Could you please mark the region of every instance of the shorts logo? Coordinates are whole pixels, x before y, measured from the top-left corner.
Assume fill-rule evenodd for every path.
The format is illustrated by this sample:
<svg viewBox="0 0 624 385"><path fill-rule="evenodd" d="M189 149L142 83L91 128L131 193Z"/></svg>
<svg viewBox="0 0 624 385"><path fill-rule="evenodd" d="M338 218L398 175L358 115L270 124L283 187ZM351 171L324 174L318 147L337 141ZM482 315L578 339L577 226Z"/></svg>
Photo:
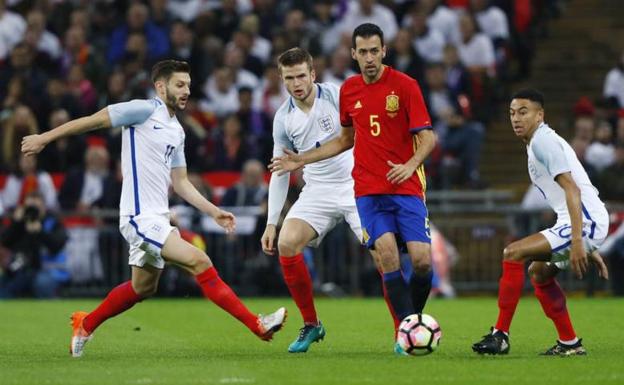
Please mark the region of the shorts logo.
<svg viewBox="0 0 624 385"><path fill-rule="evenodd" d="M399 97L393 93L394 94L388 95L386 97L386 108L385 108L388 115L392 118L396 116L399 109Z"/></svg>
<svg viewBox="0 0 624 385"><path fill-rule="evenodd" d="M334 129L331 117L332 116L326 115L321 118L318 121L320 128L323 132L328 132L326 133L333 132Z"/></svg>
<svg viewBox="0 0 624 385"><path fill-rule="evenodd" d="M159 225L156 224L152 225L151 229L156 232L160 232L162 229L163 228Z"/></svg>
<svg viewBox="0 0 624 385"><path fill-rule="evenodd" d="M370 238L370 237L366 229L364 228L362 228L362 238L363 236L362 243L365 244L366 244Z"/></svg>

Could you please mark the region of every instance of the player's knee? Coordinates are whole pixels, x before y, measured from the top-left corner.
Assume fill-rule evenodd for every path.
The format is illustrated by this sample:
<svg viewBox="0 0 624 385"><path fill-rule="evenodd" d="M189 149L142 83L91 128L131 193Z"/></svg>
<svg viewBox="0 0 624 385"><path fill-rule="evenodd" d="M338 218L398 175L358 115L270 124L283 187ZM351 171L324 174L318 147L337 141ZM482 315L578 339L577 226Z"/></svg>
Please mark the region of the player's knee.
<svg viewBox="0 0 624 385"><path fill-rule="evenodd" d="M287 234L283 235L285 236L280 236L278 240L278 250L280 255L285 256L293 256L299 253L303 250L303 246L299 243L302 243L294 236Z"/></svg>
<svg viewBox="0 0 624 385"><path fill-rule="evenodd" d="M513 261L520 261L523 259L523 255L520 248L515 245L517 244L513 243L509 245L503 250L503 256L504 260Z"/></svg>
<svg viewBox="0 0 624 385"><path fill-rule="evenodd" d="M415 273L419 275L425 275L429 273L432 269L432 266L430 261L417 261L413 266Z"/></svg>
<svg viewBox="0 0 624 385"><path fill-rule="evenodd" d="M212 263L210 259L207 254L197 248L193 253L193 254L188 267L191 270L193 274L197 275L211 267L212 267Z"/></svg>

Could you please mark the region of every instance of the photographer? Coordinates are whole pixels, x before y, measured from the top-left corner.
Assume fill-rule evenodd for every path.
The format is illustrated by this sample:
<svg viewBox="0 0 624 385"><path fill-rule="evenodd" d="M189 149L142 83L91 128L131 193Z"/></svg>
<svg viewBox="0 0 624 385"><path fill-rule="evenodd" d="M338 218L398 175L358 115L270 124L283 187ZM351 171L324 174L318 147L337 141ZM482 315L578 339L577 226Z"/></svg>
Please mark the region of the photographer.
<svg viewBox="0 0 624 385"><path fill-rule="evenodd" d="M33 191L27 194L22 205L17 207L14 211L12 221L0 236L0 245L9 251L7 259L0 265L4 271L0 278L0 298L11 298L22 295L31 294L39 298L48 298L55 297L60 286L69 280L69 275L65 270L65 263L66 257L63 251L67 238L65 228L58 218L47 212L43 197L38 191Z"/></svg>

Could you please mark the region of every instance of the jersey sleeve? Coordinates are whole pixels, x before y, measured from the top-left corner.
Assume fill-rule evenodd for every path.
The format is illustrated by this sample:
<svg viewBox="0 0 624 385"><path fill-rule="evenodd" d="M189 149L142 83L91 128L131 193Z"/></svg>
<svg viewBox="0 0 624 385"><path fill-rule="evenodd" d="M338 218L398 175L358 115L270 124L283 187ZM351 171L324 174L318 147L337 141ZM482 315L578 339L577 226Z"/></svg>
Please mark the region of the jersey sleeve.
<svg viewBox="0 0 624 385"><path fill-rule="evenodd" d="M344 127L349 127L353 126L353 122L346 105L346 99L344 96L345 92L344 92L347 86L343 85L340 89L339 96L339 104L340 124Z"/></svg>
<svg viewBox="0 0 624 385"><path fill-rule="evenodd" d="M131 101L109 105L107 108L111 122L112 127L128 126L145 122L155 110L158 106L158 102L152 99L146 100L136 99Z"/></svg>
<svg viewBox="0 0 624 385"><path fill-rule="evenodd" d="M183 143L176 148L176 149L172 156L171 164L171 168L187 167L186 166L185 151L185 147Z"/></svg>
<svg viewBox="0 0 624 385"><path fill-rule="evenodd" d="M291 141L288 137L284 123L283 115L278 112L274 117L273 128L273 141L274 139L273 155L274 157L278 156L282 156L284 153L284 148L292 150L294 149L293 143Z"/></svg>
<svg viewBox="0 0 624 385"><path fill-rule="evenodd" d="M534 138L532 144L532 150L537 160L541 162L545 167L550 175L554 178L561 174L572 171L566 158L564 150L560 142L556 138L551 135L541 135Z"/></svg>
<svg viewBox="0 0 624 385"><path fill-rule="evenodd" d="M407 84L407 102L408 128L411 134L415 134L424 129L432 129L431 120L425 104L423 96L417 81L413 80Z"/></svg>

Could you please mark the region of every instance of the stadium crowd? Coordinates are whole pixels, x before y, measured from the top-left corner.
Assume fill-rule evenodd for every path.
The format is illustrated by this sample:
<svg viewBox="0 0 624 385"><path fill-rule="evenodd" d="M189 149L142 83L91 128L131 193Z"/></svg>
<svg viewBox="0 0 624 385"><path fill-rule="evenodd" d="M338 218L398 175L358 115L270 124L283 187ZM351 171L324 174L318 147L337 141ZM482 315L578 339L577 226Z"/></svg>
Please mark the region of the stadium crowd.
<svg viewBox="0 0 624 385"><path fill-rule="evenodd" d="M46 131L72 119L92 113L111 103L153 97L149 71L154 62L166 58L189 61L193 73L192 93L186 109L177 116L186 131L186 154L191 180L217 204L263 206L267 189L261 175L273 152L272 121L275 111L287 97L274 58L286 49L299 45L313 54L317 81L340 84L357 71L350 55L352 28L364 22L374 22L384 29L389 52L385 62L419 80L440 142L427 165L428 188L481 188L485 184L479 173L479 157L487 129L500 101L505 99L510 82L530 76L535 40L549 18L557 14L561 0L530 2L514 0L351 0L210 0L90 1L0 0L0 188L0 214L5 214L5 226L16 220L15 213L34 192L51 214L59 210L81 214L118 207L121 182L120 177L121 128L64 139L51 144L37 159L21 157L18 146L23 136ZM584 98L574 107L575 134L572 143L606 199L623 200L624 184L612 182L624 166L624 54L619 65L608 74L605 84L605 99L595 104ZM95 253L97 234L70 231L65 236L71 254ZM241 183L223 182L225 172L241 173ZM102 277L101 268L90 276ZM214 181L230 189L210 185Z"/></svg>

